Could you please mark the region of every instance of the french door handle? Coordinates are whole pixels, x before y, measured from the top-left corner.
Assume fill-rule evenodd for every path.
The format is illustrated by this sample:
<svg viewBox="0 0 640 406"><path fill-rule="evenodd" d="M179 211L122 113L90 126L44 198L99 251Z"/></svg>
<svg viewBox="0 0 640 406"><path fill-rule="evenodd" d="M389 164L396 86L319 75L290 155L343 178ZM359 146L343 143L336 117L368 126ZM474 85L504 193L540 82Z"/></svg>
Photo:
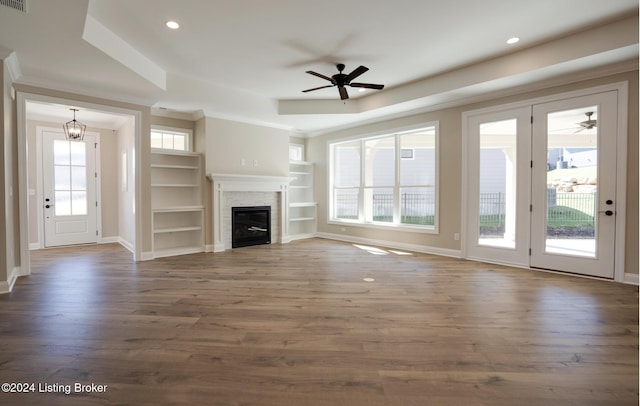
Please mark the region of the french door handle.
<svg viewBox="0 0 640 406"><path fill-rule="evenodd" d="M615 213L611 210L607 210L605 211L600 211L597 213L601 214L605 214L607 216L611 216Z"/></svg>
<svg viewBox="0 0 640 406"><path fill-rule="evenodd" d="M49 208L55 206L52 204L48 204L44 206L46 207L44 208Z"/></svg>

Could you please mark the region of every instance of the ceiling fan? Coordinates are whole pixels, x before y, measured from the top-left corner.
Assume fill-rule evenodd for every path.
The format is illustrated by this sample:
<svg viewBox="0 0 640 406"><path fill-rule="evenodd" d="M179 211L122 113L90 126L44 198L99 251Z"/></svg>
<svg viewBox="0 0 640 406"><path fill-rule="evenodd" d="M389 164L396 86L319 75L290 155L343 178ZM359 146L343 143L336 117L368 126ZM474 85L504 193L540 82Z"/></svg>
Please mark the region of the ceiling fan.
<svg viewBox="0 0 640 406"><path fill-rule="evenodd" d="M313 71L306 71L306 73L328 80L332 84L304 90L303 92L308 92L331 87L337 86L338 88L341 100L349 99L349 96L345 86L374 89L379 90L384 89L384 85L367 83L350 82L370 69L362 65L352 71L351 73L347 74L342 73L345 67L344 63L335 65L340 72L329 77Z"/></svg>
<svg viewBox="0 0 640 406"><path fill-rule="evenodd" d="M591 129L597 126L597 120L595 119L591 119L591 116L595 113L593 112L586 112L585 115L587 116L587 120L577 123L581 127L580 130L587 129Z"/></svg>

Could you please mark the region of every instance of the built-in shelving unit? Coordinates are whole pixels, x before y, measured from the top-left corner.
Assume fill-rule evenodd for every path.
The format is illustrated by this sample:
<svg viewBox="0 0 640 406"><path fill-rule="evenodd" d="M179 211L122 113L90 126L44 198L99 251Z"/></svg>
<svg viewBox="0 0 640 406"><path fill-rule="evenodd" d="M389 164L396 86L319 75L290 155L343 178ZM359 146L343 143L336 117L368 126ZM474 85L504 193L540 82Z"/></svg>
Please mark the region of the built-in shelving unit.
<svg viewBox="0 0 640 406"><path fill-rule="evenodd" d="M202 162L200 154L177 151L154 150L151 155L151 177L153 224L153 249L154 257L161 257L186 254L204 251L204 224L203 183Z"/></svg>
<svg viewBox="0 0 640 406"><path fill-rule="evenodd" d="M296 239L307 238L315 236L317 229L317 204L314 200L313 177L313 164L305 161L290 161L290 172L291 182L289 186L289 236L291 240Z"/></svg>

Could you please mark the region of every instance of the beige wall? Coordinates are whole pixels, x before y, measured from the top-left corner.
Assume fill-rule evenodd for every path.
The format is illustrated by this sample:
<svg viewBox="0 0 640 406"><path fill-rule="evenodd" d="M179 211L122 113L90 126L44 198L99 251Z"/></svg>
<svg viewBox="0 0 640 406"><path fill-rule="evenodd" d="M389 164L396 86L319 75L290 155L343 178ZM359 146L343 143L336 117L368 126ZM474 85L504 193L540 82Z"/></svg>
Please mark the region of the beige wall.
<svg viewBox="0 0 640 406"><path fill-rule="evenodd" d="M288 176L288 159L289 131L213 118L206 118L205 124L206 160L206 173L219 173L257 175L282 176ZM258 165L253 165L256 160ZM241 163L244 158L244 165Z"/></svg>
<svg viewBox="0 0 640 406"><path fill-rule="evenodd" d="M630 273L638 273L638 110L638 71L582 82L540 90L468 105L415 115L335 132L308 139L307 144L307 160L315 163L315 184L319 218L318 227L319 232L398 243L444 249L461 250L460 241L454 240L454 234L461 231L461 206L462 112L482 108L510 103L610 83L629 81L629 131L628 138L627 203L626 255L625 272ZM425 123L439 120L440 130L439 170L440 194L439 198L440 210L439 234L426 234L359 227L327 224L327 141L385 131L391 131L397 128Z"/></svg>

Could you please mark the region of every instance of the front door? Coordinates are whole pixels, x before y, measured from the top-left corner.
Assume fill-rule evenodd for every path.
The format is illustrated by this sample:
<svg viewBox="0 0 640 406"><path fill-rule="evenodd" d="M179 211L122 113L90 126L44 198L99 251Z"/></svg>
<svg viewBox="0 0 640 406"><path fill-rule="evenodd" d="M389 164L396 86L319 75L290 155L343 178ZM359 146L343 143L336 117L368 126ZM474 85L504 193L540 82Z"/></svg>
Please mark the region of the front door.
<svg viewBox="0 0 640 406"><path fill-rule="evenodd" d="M95 150L96 141L94 136L87 134L82 141L67 141L63 132L47 131L42 131L43 177L43 195L44 241L46 247L77 244L97 243L97 216Z"/></svg>
<svg viewBox="0 0 640 406"><path fill-rule="evenodd" d="M616 200L617 91L602 93L541 104L533 105L533 125L532 148L533 159L532 180L531 233L531 266L535 267L608 278L614 278L614 263Z"/></svg>

